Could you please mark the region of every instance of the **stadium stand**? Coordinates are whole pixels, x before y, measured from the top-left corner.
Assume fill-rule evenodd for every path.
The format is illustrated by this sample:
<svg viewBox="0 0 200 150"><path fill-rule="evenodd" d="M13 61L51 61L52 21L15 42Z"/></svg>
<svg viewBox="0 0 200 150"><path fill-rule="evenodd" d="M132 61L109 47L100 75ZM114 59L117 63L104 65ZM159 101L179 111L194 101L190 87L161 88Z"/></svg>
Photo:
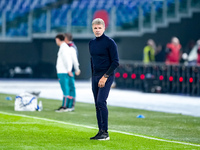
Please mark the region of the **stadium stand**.
<svg viewBox="0 0 200 150"><path fill-rule="evenodd" d="M41 33L48 33L47 38L50 33L63 32L69 31L75 33L84 33L91 34L90 28L88 30L88 25L94 17L95 12L100 10L104 10L108 12L109 22L108 28L107 32L114 33L119 36L120 35L122 36L126 34L131 36L135 36L143 34L146 32L156 32L157 27L166 26L171 22L176 21L180 21L181 17L190 17L193 10L199 10L200 2L195 0L155 0L151 1L147 0L100 0L102 1L96 0L91 1L89 0L28 0L0 0L0 34L2 38L8 37L23 36L32 36L28 34Z"/></svg>

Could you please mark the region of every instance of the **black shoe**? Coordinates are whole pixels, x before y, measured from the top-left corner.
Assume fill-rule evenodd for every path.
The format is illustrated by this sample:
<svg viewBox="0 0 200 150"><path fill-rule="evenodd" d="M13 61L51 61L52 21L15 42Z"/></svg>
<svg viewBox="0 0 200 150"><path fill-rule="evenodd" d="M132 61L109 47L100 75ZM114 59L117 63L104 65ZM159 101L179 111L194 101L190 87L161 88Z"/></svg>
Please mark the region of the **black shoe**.
<svg viewBox="0 0 200 150"><path fill-rule="evenodd" d="M101 130L103 131L99 131L96 136L95 136L89 139L94 140L110 140L110 138L108 132Z"/></svg>
<svg viewBox="0 0 200 150"><path fill-rule="evenodd" d="M65 110L66 108L62 106L60 107L59 108L54 111L56 112L63 112L64 108Z"/></svg>
<svg viewBox="0 0 200 150"><path fill-rule="evenodd" d="M96 137L99 136L101 131L99 131L95 136L90 138L90 140L96 140Z"/></svg>

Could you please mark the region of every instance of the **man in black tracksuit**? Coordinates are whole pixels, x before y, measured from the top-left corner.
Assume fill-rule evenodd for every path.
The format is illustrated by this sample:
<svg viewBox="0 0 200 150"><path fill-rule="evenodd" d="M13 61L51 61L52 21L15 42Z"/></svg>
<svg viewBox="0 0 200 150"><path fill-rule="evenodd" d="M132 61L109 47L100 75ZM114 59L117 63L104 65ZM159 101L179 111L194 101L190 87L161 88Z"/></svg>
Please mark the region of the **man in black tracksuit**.
<svg viewBox="0 0 200 150"><path fill-rule="evenodd" d="M89 42L89 49L91 57L92 79L92 89L95 102L97 120L98 124L99 131L96 136L95 136L89 139L94 140L108 140L110 139L108 133L108 114L107 103L106 101L109 94L110 88L114 79L114 70L118 67L119 63L117 48L117 46L113 39L112 39L108 37L104 34L105 28L105 24L103 20L99 18L95 18L92 23L92 27L94 34L97 37Z"/></svg>

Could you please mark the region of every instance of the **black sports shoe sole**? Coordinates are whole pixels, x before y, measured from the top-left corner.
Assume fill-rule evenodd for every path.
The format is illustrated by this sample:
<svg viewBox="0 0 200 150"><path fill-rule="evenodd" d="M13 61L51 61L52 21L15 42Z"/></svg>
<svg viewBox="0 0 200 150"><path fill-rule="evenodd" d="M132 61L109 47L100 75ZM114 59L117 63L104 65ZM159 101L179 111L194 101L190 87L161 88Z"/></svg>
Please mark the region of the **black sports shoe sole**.
<svg viewBox="0 0 200 150"><path fill-rule="evenodd" d="M102 140L100 141L106 140L110 140L110 137L106 137L108 138L98 139L95 140Z"/></svg>

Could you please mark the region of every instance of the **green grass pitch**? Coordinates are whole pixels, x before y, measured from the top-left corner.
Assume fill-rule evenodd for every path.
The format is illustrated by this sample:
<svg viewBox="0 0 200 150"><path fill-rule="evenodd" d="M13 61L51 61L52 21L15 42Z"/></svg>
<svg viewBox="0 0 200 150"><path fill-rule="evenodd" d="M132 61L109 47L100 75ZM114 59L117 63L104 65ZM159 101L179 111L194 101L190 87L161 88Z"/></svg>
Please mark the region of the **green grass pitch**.
<svg viewBox="0 0 200 150"><path fill-rule="evenodd" d="M9 101L5 100L6 96L11 96L7 94L0 94L0 150L7 150L11 149L16 150L27 149L43 149L60 150L64 149L79 150L126 150L130 149L137 150L166 150L170 149L179 150L200 150L200 118L198 117L187 116L179 114L174 114L157 112L109 106L109 127L110 141L97 141L89 140L89 138L97 133L97 127L95 113L95 109L93 104L79 103L76 104L76 110L72 112L57 113L53 111L61 105L61 101L39 98L43 103L44 110L40 112L14 112L14 101ZM147 118L141 119L135 117L139 114L142 114ZM11 95L14 100L15 96Z"/></svg>

